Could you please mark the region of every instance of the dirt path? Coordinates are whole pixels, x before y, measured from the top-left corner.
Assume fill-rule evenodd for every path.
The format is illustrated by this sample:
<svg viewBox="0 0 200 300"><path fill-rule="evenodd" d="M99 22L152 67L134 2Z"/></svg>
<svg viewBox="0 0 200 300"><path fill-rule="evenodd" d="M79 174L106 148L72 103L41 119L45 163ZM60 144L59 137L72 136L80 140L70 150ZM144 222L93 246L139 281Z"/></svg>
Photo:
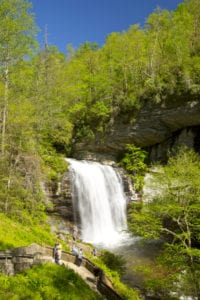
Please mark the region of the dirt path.
<svg viewBox="0 0 200 300"><path fill-rule="evenodd" d="M84 281L89 285L89 287L99 294L100 294L98 290L97 289L96 283L96 279L94 275L88 270L84 267L82 266L78 266L75 264L71 262L61 261L61 264L63 264L67 267L74 270L75 272L76 273L81 276Z"/></svg>

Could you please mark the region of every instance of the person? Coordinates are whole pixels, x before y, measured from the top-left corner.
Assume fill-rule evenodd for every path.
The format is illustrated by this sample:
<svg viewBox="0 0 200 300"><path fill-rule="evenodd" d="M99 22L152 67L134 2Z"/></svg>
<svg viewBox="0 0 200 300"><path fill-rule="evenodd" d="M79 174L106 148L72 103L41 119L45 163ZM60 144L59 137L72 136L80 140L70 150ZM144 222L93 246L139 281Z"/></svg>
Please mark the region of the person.
<svg viewBox="0 0 200 300"><path fill-rule="evenodd" d="M78 249L75 243L74 243L72 247L72 253L76 255L77 257L78 253Z"/></svg>
<svg viewBox="0 0 200 300"><path fill-rule="evenodd" d="M62 246L59 242L55 244L53 250L53 255L55 262L55 263L60 264L60 262L62 251Z"/></svg>
<svg viewBox="0 0 200 300"><path fill-rule="evenodd" d="M81 266L81 265L83 258L83 249L81 248L78 253L78 257L76 258L78 258L77 265L80 266Z"/></svg>
<svg viewBox="0 0 200 300"><path fill-rule="evenodd" d="M58 243L55 243L53 250L53 256L55 263L57 260L57 249Z"/></svg>
<svg viewBox="0 0 200 300"><path fill-rule="evenodd" d="M94 271L94 275L96 279L96 283L98 283L100 281L101 277L101 272L102 272L100 268L96 266L95 265Z"/></svg>
<svg viewBox="0 0 200 300"><path fill-rule="evenodd" d="M97 252L96 248L93 248L92 253L94 257L97 257Z"/></svg>
<svg viewBox="0 0 200 300"><path fill-rule="evenodd" d="M56 259L58 264L60 264L61 257L62 253L62 245L59 243L58 243L56 251Z"/></svg>

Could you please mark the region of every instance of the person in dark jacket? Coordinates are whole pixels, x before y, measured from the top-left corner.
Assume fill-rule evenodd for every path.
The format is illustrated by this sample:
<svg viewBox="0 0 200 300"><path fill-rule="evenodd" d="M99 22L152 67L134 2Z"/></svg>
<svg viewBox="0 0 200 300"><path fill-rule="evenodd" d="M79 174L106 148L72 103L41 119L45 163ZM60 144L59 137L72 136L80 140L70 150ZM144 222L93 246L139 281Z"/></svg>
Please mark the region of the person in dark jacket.
<svg viewBox="0 0 200 300"><path fill-rule="evenodd" d="M83 249L81 248L78 253L78 258L77 256L78 261L77 259L77 265L80 266L81 266L81 265L83 258Z"/></svg>
<svg viewBox="0 0 200 300"><path fill-rule="evenodd" d="M60 264L61 257L62 253L62 245L60 243L56 243L54 246L53 251L53 257L55 261L55 263Z"/></svg>

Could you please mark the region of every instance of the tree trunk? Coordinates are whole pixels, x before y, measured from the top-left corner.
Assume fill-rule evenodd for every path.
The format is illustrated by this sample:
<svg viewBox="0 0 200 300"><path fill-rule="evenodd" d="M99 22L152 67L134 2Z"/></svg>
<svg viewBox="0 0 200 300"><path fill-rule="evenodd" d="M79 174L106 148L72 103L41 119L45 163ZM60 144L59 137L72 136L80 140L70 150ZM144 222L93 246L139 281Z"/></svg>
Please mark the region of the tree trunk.
<svg viewBox="0 0 200 300"><path fill-rule="evenodd" d="M6 60L5 64L5 68L4 75L5 73L4 86L4 105L3 109L2 124L2 136L1 147L1 151L2 157L5 153L5 145L6 127L7 118L8 106L8 99L9 81L9 73L8 64Z"/></svg>

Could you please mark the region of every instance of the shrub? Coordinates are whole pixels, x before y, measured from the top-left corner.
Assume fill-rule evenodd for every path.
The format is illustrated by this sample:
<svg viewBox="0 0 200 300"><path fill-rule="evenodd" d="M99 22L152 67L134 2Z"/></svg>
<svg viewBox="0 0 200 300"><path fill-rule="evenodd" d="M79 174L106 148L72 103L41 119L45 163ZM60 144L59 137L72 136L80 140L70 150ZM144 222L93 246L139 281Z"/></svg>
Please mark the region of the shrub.
<svg viewBox="0 0 200 300"><path fill-rule="evenodd" d="M106 250L102 252L102 254L101 259L105 265L113 271L115 271L119 273L121 276L125 271L125 260L122 256L114 254Z"/></svg>

